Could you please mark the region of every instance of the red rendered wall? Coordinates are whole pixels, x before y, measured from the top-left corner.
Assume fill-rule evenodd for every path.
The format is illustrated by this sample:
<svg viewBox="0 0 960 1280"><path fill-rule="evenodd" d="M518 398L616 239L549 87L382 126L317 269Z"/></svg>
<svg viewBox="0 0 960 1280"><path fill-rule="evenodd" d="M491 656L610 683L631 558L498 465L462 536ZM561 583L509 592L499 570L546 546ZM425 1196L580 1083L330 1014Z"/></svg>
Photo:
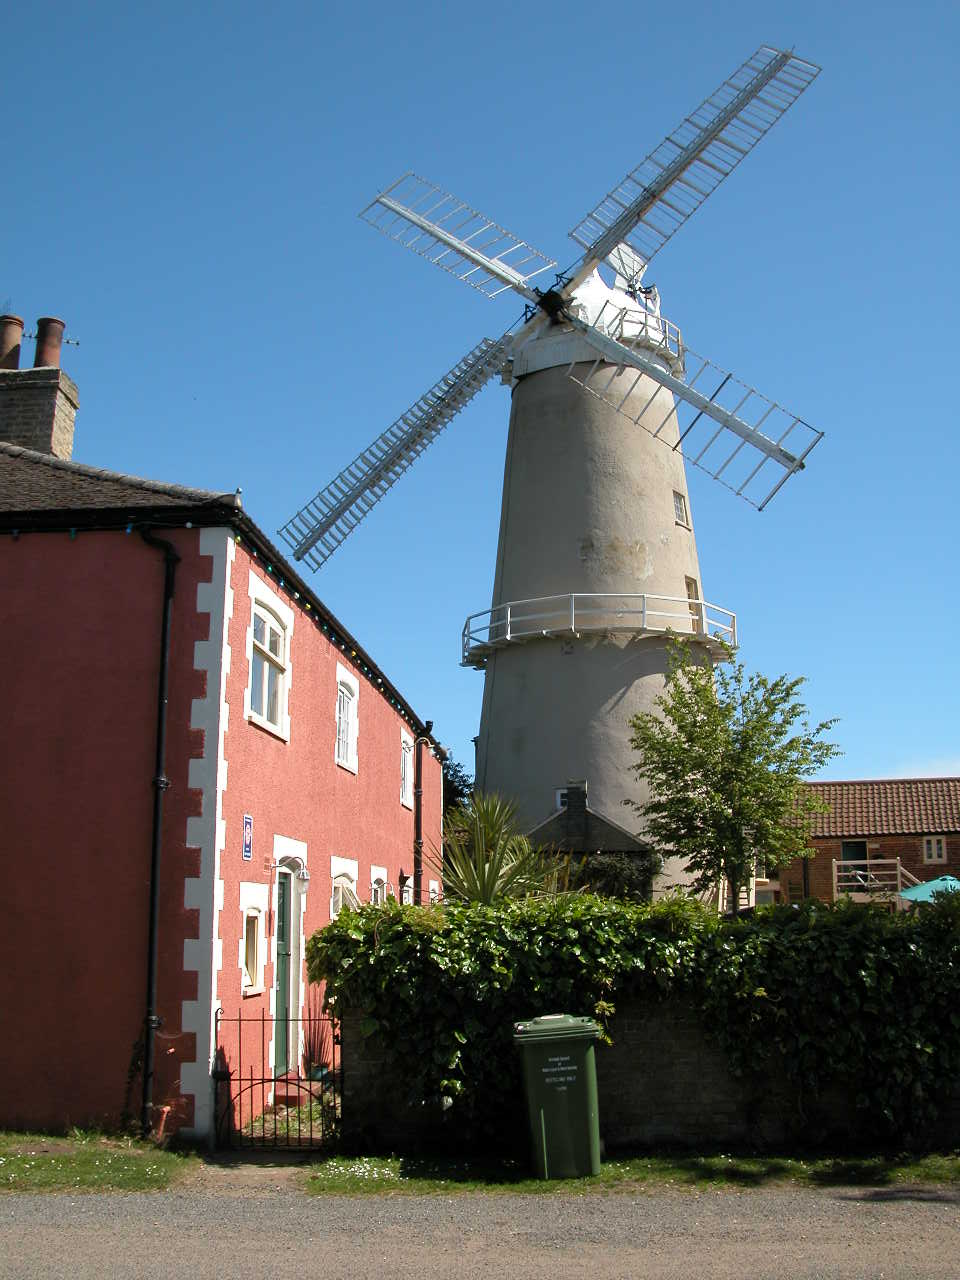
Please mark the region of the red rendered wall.
<svg viewBox="0 0 960 1280"><path fill-rule="evenodd" d="M145 1012L147 933L163 558L133 532L34 533L0 542L0 632L3 642L6 739L0 781L0 871L14 974L0 1006L6 1042L0 1056L0 1124L52 1129L71 1124L116 1124L125 1110L140 1113L141 1075L127 1087ZM349 653L335 649L307 611L285 596L295 608L289 742L283 742L243 719L243 695L248 679L246 632L250 622L249 569L274 582L240 545L232 573L235 609L227 627L232 661L227 687L225 842L221 863L225 905L219 921L223 963L213 988L227 1016L268 1010L274 968L267 964L264 997L241 998L239 882L247 879L273 884L273 834L306 842L311 878L306 896L305 936L329 920L331 853L358 860L361 898L369 897L370 863L382 864L395 885L400 869L412 874L413 813L400 804L400 715L360 672L359 773L351 774L334 764L337 660L357 671ZM195 642L208 638L209 613L197 613L197 585L211 579L212 559L199 553L197 531L161 531L179 550L171 634L166 773L161 870L158 1003L163 1023L158 1033L154 1102L171 1106L168 1129L193 1123L192 1099L180 1097L180 1065L197 1056L193 1035L181 1033L181 1001L197 998L197 975L183 972L184 941L198 935L197 913L184 907L184 880L199 875L199 853L186 847L187 818L201 811L202 796L188 787L189 760L204 754L203 732L190 729L191 703L205 694L205 675L194 670ZM439 762L423 750L423 834L427 850L440 840L441 776ZM254 861L241 861L244 813L254 817Z"/></svg>
<svg viewBox="0 0 960 1280"><path fill-rule="evenodd" d="M12 973L3 997L4 1048L0 1056L0 1123L46 1128L118 1121L125 1104L139 1114L141 1080L128 1091L127 1078L144 1017L154 763L164 557L133 532L30 533L0 541L0 634L3 638L5 743L0 782L3 899ZM157 1100L177 1091L178 1061L193 1058L193 1044L179 1036L180 1002L195 993L195 979L182 975L183 938L196 932L195 914L183 908L183 875L196 873L196 853L184 849L186 819L200 801L187 787L188 759L203 748L189 725L191 700L202 693L202 678L193 672L193 642L205 636L208 619L196 615L196 582L209 574L210 559L198 556L196 533L183 530L166 534L181 554L172 619L167 765L160 915L161 965L159 1004L164 1023L158 1041Z"/></svg>
<svg viewBox="0 0 960 1280"><path fill-rule="evenodd" d="M269 950L262 996L243 996L239 954L242 918L238 903L241 880L271 884L269 934L275 929L274 876L274 835L305 842L310 879L306 894L304 937L328 923L332 889L331 855L354 859L359 863L358 885L362 902L369 899L370 865L384 866L394 887L401 870L413 876L414 813L400 803L401 727L414 738L415 732L368 679L349 649L335 648L314 617L278 585L277 578L243 545L237 545L232 574L233 615L228 628L232 664L227 686L229 726L224 745L228 782L224 797L225 845L221 860L225 903L220 924L223 964L217 988L225 1017L256 1017L270 1010L270 993L276 976ZM286 742L243 717L244 692L250 679L245 640L251 613L249 578L251 570L295 610L291 649L290 736ZM354 774L335 764L337 661L351 670L360 682L358 772ZM442 788L440 762L423 747L423 837L426 851L440 843ZM253 860L242 861L243 815L253 817ZM236 1064L236 1032L224 1024L222 1041L232 1066ZM424 901L430 874L425 865L423 881Z"/></svg>

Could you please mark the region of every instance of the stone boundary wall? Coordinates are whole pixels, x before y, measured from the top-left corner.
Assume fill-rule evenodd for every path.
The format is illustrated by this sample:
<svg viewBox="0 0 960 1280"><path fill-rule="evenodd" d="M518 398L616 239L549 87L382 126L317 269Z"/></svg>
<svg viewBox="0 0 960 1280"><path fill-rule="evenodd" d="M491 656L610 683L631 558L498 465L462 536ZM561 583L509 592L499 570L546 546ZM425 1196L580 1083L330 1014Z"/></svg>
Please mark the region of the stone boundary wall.
<svg viewBox="0 0 960 1280"><path fill-rule="evenodd" d="M776 1149L802 1143L841 1146L877 1141L869 1117L856 1109L855 1098L832 1084L801 1098L774 1070L761 1082L735 1077L722 1050L702 1027L699 1013L684 1001L646 1005L638 1000L623 1000L611 1024L612 1046L598 1045L596 1053L601 1137L607 1149L652 1147L707 1148L721 1146ZM341 1023L343 1071L342 1121L345 1144L375 1151L412 1152L451 1144L454 1136L439 1105L405 1103L402 1081L398 1081L377 1037L362 1037L359 1015L346 1014ZM960 1143L960 1086L953 1084L936 1135L937 1146Z"/></svg>

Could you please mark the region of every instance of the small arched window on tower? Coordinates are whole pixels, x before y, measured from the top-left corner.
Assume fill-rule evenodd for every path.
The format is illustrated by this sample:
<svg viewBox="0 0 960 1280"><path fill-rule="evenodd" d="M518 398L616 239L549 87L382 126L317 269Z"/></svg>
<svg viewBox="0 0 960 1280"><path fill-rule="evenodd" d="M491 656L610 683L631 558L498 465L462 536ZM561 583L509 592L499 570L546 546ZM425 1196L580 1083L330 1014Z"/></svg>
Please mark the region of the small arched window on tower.
<svg viewBox="0 0 960 1280"><path fill-rule="evenodd" d="M692 631L696 634L705 634L703 605L700 599L697 579L687 576L685 580L687 600L692 622Z"/></svg>

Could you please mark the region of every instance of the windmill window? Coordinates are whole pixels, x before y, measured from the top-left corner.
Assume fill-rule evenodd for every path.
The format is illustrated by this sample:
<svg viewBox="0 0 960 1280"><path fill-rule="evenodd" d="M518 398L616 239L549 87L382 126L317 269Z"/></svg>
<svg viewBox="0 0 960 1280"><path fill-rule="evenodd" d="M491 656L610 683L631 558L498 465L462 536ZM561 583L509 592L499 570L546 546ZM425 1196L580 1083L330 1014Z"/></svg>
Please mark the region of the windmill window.
<svg viewBox="0 0 960 1280"><path fill-rule="evenodd" d="M923 860L925 864L945 863L947 859L946 850L946 836L926 836L923 840Z"/></svg>
<svg viewBox="0 0 960 1280"><path fill-rule="evenodd" d="M689 528L689 522L686 499L683 493L677 491L673 491L673 495L675 518L677 523Z"/></svg>
<svg viewBox="0 0 960 1280"><path fill-rule="evenodd" d="M335 760L338 765L354 773L358 773L358 720L359 686L358 680L344 667L338 663L337 670L336 733L335 746Z"/></svg>
<svg viewBox="0 0 960 1280"><path fill-rule="evenodd" d="M685 582L687 600L692 622L692 629L696 634L705 630L703 623L703 609L700 599L698 584L696 578L686 577Z"/></svg>
<svg viewBox="0 0 960 1280"><path fill-rule="evenodd" d="M400 803L409 809L413 809L414 787L414 742L412 737L401 730L400 783Z"/></svg>

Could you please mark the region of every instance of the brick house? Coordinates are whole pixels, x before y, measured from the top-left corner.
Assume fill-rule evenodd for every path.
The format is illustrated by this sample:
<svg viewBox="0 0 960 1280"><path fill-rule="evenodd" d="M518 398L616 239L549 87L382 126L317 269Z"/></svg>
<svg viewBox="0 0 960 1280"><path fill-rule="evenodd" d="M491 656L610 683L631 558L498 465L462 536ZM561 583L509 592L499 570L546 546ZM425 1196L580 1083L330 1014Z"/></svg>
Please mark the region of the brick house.
<svg viewBox="0 0 960 1280"><path fill-rule="evenodd" d="M812 840L817 855L811 859L799 859L780 869L777 879L757 878L757 901L795 902L809 896L833 903L841 894L863 899L874 897L894 899L898 889L947 874L957 875L960 867L960 777L807 783L808 787L830 808L814 820Z"/></svg>
<svg viewBox="0 0 960 1280"><path fill-rule="evenodd" d="M285 561L242 508L239 497L150 481L78 464L71 459L77 387L59 367L60 321L40 321L35 368L18 368L22 321L0 316L0 630L6 678L2 710L4 765L0 778L2 876L8 944L15 975L2 1002L6 1049L0 1057L0 1124L40 1128L119 1121L126 1112L200 1139L210 1136L215 1122L211 1072L222 1018L264 1015L263 1073L280 1078L303 1063L302 1012L317 1002L305 983L304 941L346 902L380 900L391 893L413 902L438 892L422 854L441 841L441 748L382 668Z"/></svg>

